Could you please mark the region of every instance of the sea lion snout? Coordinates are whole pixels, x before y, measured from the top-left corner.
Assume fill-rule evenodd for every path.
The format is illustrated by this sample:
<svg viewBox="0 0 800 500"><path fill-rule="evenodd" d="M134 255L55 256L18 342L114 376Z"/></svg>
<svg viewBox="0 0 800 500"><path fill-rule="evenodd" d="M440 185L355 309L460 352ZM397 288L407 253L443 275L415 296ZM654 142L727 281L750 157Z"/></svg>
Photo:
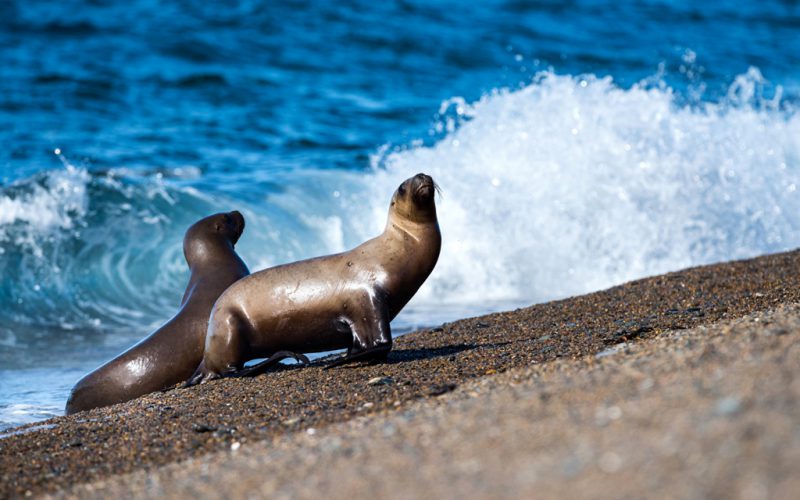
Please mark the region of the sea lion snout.
<svg viewBox="0 0 800 500"><path fill-rule="evenodd" d="M235 210L228 213L232 220L236 228L236 241L240 237L243 232L245 225L245 220L242 214L238 211Z"/></svg>
<svg viewBox="0 0 800 500"><path fill-rule="evenodd" d="M412 178L413 190L416 198L421 201L424 201L432 198L435 188L435 184L432 177L423 173L419 173Z"/></svg>
<svg viewBox="0 0 800 500"><path fill-rule="evenodd" d="M439 189L432 177L423 173L420 173L407 179L400 184L392 198L391 206L393 215L416 222L431 222L436 220L435 205L435 194Z"/></svg>

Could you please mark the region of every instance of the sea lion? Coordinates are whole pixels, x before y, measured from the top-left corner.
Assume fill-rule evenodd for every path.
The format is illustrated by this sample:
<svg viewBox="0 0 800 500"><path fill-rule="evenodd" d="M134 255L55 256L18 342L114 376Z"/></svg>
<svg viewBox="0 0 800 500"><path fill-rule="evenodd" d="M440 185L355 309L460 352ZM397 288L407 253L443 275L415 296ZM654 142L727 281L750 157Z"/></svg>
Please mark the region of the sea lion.
<svg viewBox="0 0 800 500"><path fill-rule="evenodd" d="M212 215L195 223L186 231L183 243L184 255L192 274L176 315L150 335L120 355L82 378L72 390L65 410L67 414L127 401L148 393L161 390L186 380L194 371L202 359L208 320L213 304L226 288L239 279L249 274L248 268L233 248L244 230L244 217L237 211Z"/></svg>
<svg viewBox="0 0 800 500"><path fill-rule="evenodd" d="M341 364L353 361L386 358L392 346L390 322L413 296L432 271L440 253L441 242L434 197L437 188L431 176L419 174L402 182L392 197L387 224L382 234L347 252L305 260L262 270L238 281L224 292L215 305L209 323L203 360L192 377L186 382L187 386L223 376L255 375L278 359L291 355L297 359L303 359L297 353L320 352L346 348L347 354L334 364ZM269 356L269 360L242 370L245 361Z"/></svg>

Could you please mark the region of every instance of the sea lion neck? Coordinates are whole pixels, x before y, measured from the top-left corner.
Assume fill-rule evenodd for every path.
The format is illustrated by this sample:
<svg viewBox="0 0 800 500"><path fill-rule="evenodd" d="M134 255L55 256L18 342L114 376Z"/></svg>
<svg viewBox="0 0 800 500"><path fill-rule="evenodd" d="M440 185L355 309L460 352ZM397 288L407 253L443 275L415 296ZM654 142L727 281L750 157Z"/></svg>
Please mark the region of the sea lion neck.
<svg viewBox="0 0 800 500"><path fill-rule="evenodd" d="M237 256L233 245L228 239L221 237L216 238L198 238L186 242L184 246L184 255L190 269L193 270L198 266L204 266L222 260L229 261L232 256Z"/></svg>
<svg viewBox="0 0 800 500"><path fill-rule="evenodd" d="M433 230L438 231L438 223L436 217L434 208L434 215L432 220L418 221L407 218L398 214L394 211L390 211L384 233L387 234L393 231L397 231L406 234L415 240L419 241L427 233Z"/></svg>

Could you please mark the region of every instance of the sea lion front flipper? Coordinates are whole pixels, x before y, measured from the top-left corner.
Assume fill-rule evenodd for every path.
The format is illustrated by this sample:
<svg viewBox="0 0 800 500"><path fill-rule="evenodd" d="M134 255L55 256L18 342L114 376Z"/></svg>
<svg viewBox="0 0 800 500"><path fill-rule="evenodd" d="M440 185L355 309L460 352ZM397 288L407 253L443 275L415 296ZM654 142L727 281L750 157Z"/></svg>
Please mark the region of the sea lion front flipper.
<svg viewBox="0 0 800 500"><path fill-rule="evenodd" d="M365 297L361 307L351 320L347 322L353 334L353 343L346 355L328 364L325 369L353 362L385 359L392 347L392 341L388 306L383 293L373 293Z"/></svg>
<svg viewBox="0 0 800 500"><path fill-rule="evenodd" d="M203 360L190 378L185 382L178 387L182 389L190 387L195 385L200 384L212 379L221 378L215 373L211 372L207 372L204 367L204 361Z"/></svg>
<svg viewBox="0 0 800 500"><path fill-rule="evenodd" d="M268 358L267 359L256 364L230 374L224 375L227 377L234 377L238 378L243 377L253 377L265 372L269 367L273 366L282 360L288 358L293 358L303 365L306 365L310 363L309 359L304 354L287 351L278 351Z"/></svg>

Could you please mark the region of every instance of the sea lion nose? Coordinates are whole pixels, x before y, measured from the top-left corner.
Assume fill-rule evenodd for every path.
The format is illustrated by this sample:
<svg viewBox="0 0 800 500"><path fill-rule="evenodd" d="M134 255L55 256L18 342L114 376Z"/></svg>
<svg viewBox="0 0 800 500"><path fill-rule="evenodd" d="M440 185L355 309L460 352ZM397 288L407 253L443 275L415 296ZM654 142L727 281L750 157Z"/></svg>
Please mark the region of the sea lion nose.
<svg viewBox="0 0 800 500"><path fill-rule="evenodd" d="M415 179L424 183L427 182L432 182L432 178L430 176L423 173L419 173L415 175Z"/></svg>
<svg viewBox="0 0 800 500"><path fill-rule="evenodd" d="M229 214L237 224L238 226L243 228L245 223L243 215L238 211L234 210L236 211L229 212Z"/></svg>

